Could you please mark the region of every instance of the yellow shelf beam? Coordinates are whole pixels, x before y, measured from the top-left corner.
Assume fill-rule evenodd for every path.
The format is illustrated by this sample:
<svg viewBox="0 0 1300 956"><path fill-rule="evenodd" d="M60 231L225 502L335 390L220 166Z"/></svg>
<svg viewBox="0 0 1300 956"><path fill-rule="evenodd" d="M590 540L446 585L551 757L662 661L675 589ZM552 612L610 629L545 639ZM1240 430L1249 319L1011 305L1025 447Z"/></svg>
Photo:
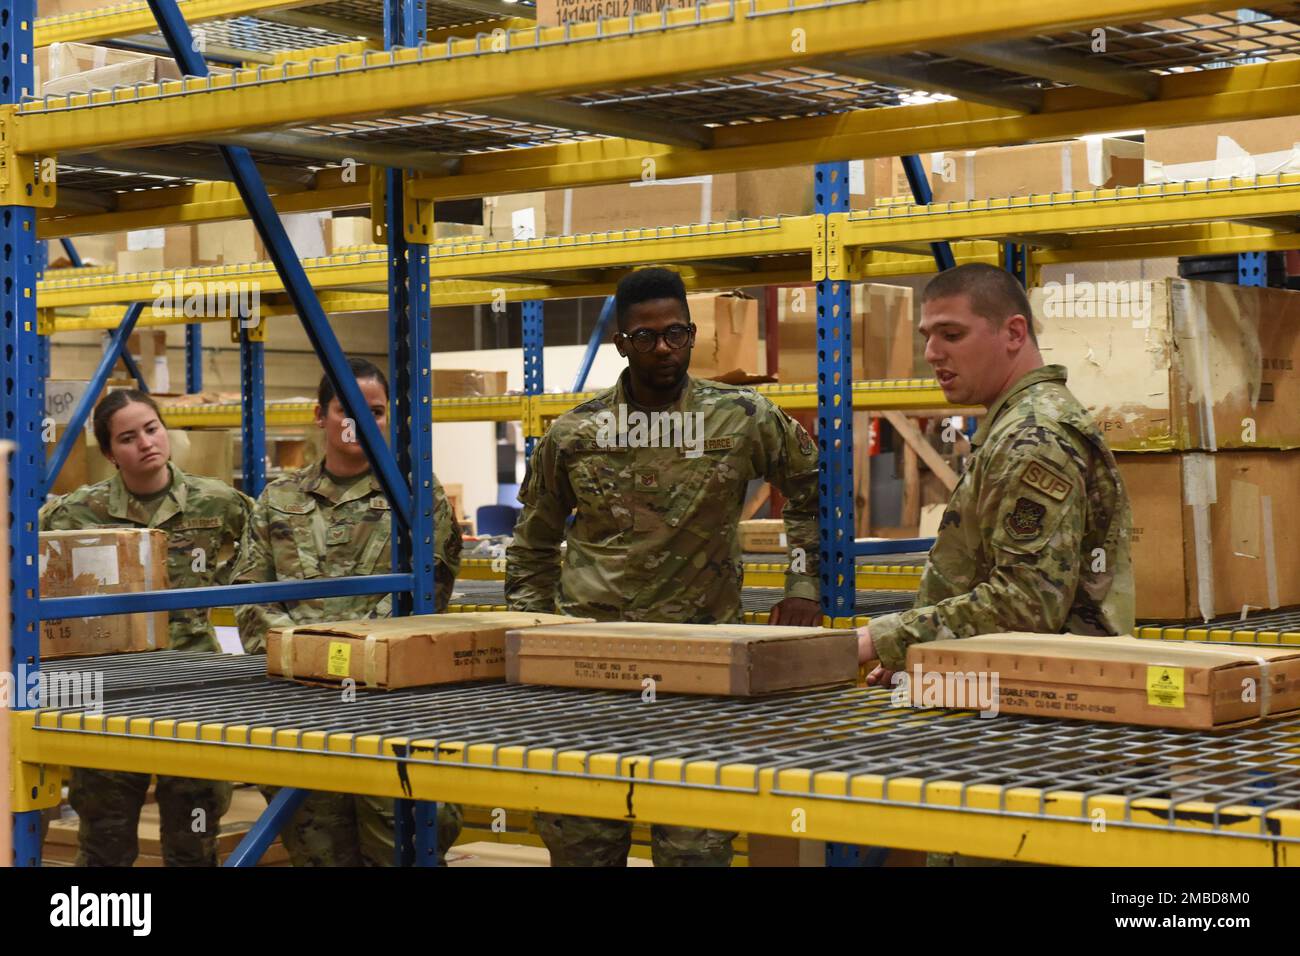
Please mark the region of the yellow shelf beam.
<svg viewBox="0 0 1300 956"><path fill-rule="evenodd" d="M406 761L403 774L393 773L395 751L380 751L381 737L336 733L327 735L299 730L45 712L16 711L10 716L16 778L34 781L41 765L88 767L327 790L346 779L350 792L622 819L634 797L636 817L670 825L723 828L788 837L792 818L806 823L804 838L946 851L1040 863L1109 866L1139 865L1300 866L1290 841L1300 837L1300 812L1240 806L1221 816L1217 832L1206 821L1216 807L1151 797L1127 802L1119 795L1058 791L903 778L886 779L876 774L815 773L805 769L642 758L646 755L601 754L478 743L384 738L383 745L421 752L437 747L438 761ZM20 786L15 793L17 811L45 803ZM1265 812L1268 829L1283 841L1241 838L1260 834ZM1099 831L1091 822L1099 808L1112 824ZM970 713L941 719L980 719Z"/></svg>
<svg viewBox="0 0 1300 956"><path fill-rule="evenodd" d="M493 101L643 85L809 64L841 54L893 54L1215 10L1215 3L1100 0L1081 8L1025 4L1020 0L951 0L940 18L926 0L884 0L791 7L786 0L755 0L751 3L719 4L591 24L512 31L499 43L492 37L351 57L316 64L292 63L200 81L181 81L131 90L59 97L20 108L13 134L18 152L42 154L206 139L237 126L246 131L462 107L480 110ZM804 121L803 136L783 122L722 127L707 150L677 149L660 153L659 178L784 164L760 145L780 140L804 163L955 148L1042 139L1107 129L1140 128L1287 114L1292 107L1285 94L1300 75L1300 62L1290 61L1160 77L1158 98L1144 103L1076 88L1046 91L1043 111L1032 115L955 101L924 108L928 123L918 123L914 108L874 109ZM643 175L641 165L603 180L596 169L549 169L570 182L629 181ZM479 195L541 187L506 181L489 190L474 188L458 195ZM679 172L675 162L693 156L702 164L692 172ZM637 141L588 141L598 158L605 146ZM850 133L829 143L815 141L840 128ZM754 155L713 155L750 149ZM791 43L796 28L807 43Z"/></svg>

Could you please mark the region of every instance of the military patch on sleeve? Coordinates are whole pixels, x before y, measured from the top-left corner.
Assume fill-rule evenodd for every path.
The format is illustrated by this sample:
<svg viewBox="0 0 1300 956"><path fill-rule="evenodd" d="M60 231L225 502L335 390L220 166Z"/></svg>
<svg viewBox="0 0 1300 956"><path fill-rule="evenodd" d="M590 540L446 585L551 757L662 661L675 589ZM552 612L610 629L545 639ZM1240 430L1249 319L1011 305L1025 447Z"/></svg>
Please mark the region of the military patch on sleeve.
<svg viewBox="0 0 1300 956"><path fill-rule="evenodd" d="M815 451L815 447L811 438L806 430L799 423L795 423L797 439L801 453L807 456L813 455Z"/></svg>
<svg viewBox="0 0 1300 956"><path fill-rule="evenodd" d="M1028 541L1036 538L1043 532L1043 520L1046 514L1045 506L1028 498L1019 497L1014 508L1005 518L1005 527L1008 534L1015 540Z"/></svg>
<svg viewBox="0 0 1300 956"><path fill-rule="evenodd" d="M1064 501L1071 491L1072 484L1061 472L1039 460L1029 462L1021 474L1020 480L1041 493L1057 501Z"/></svg>

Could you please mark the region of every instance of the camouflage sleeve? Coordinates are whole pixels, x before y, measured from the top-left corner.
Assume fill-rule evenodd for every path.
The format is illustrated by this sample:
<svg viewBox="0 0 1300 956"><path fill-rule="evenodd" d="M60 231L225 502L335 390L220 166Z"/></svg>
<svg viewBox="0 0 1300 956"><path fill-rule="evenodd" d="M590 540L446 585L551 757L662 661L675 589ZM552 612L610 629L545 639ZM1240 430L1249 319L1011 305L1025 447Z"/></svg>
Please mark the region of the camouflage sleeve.
<svg viewBox="0 0 1300 956"><path fill-rule="evenodd" d="M253 500L241 492L234 491L235 497L230 501L223 517L224 525L233 541L234 546L228 558L220 563L215 571L213 584L226 585L232 583L233 574L239 559L245 532L249 524L254 505Z"/></svg>
<svg viewBox="0 0 1300 956"><path fill-rule="evenodd" d="M506 553L506 599L510 610L555 613L561 569L560 546L565 537L566 520L577 502L560 464L560 457L553 429L539 441L532 456L518 497L523 507L515 527L513 540Z"/></svg>
<svg viewBox="0 0 1300 956"><path fill-rule="evenodd" d="M975 514L957 514L959 521L978 520L986 552L994 558L988 577L969 592L942 600L936 604L878 618L870 622L870 633L882 664L891 671L904 668L907 649L912 643L1012 631L1058 633L1066 622L1081 573L1081 552L1088 503L1083 468L1060 448L1065 439L1046 426L1030 424L999 438L981 468L975 500Z"/></svg>
<svg viewBox="0 0 1300 956"><path fill-rule="evenodd" d="M433 479L435 507L435 612L443 613L449 604L459 571L463 541L459 523L441 484L435 475Z"/></svg>
<svg viewBox="0 0 1300 956"><path fill-rule="evenodd" d="M254 505L242 538L238 556L231 574L231 584L262 583L277 580L277 575L269 538L266 500L264 493ZM265 635L273 627L292 626L294 622L283 603L241 605L236 608L235 615L242 643L247 653L265 653Z"/></svg>
<svg viewBox="0 0 1300 956"><path fill-rule="evenodd" d="M785 579L785 596L819 601L820 597L819 563L820 553L818 518L818 459L815 445L805 429L778 407L769 403L766 415L760 423L763 459L758 469L787 499L783 514L791 564Z"/></svg>

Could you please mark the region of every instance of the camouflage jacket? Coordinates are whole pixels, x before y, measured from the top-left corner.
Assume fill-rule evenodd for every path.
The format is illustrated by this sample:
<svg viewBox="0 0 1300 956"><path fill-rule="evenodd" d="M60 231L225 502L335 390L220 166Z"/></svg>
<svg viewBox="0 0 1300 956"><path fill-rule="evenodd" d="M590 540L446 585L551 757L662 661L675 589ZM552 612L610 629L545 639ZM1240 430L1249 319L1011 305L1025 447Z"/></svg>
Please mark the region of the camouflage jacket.
<svg viewBox="0 0 1300 956"><path fill-rule="evenodd" d="M324 460L269 482L256 502L232 579L236 584L368 575L391 572L391 506L373 475L367 474L351 485L337 485L324 471ZM393 608L391 594L373 594L237 607L236 616L242 643L249 653L265 653L265 632L274 627L316 622L388 616ZM459 568L462 538L441 485L434 475L436 611L446 608Z"/></svg>
<svg viewBox="0 0 1300 956"><path fill-rule="evenodd" d="M767 477L788 499L784 518L795 571L786 577L786 595L818 600L817 456L812 440L801 426L752 389L689 378L673 408L644 415L680 414L681 429L669 418L649 419L656 427L641 430L626 391L626 372L617 385L557 419L535 448L519 497L523 506L507 556L506 597L511 609L562 613L604 620L711 623L740 621L742 572L738 523L748 481ZM560 542L568 545L561 565Z"/></svg>
<svg viewBox="0 0 1300 956"><path fill-rule="evenodd" d="M129 493L119 473L102 482L81 487L41 509L40 531L115 527L148 527L162 529L168 536L168 581L171 588L218 586L230 583L235 557L254 503L246 496L218 479L188 475L169 463L172 479L168 491L150 518L147 504ZM169 612L169 644L172 649L192 651L216 651L220 649L206 609L183 609Z"/></svg>
<svg viewBox="0 0 1300 956"><path fill-rule="evenodd" d="M1131 634L1134 624L1134 587L1130 557L1131 518L1127 496L1114 457L1090 417L1066 387L1065 367L1049 364L1022 377L989 410L972 441L975 451L952 494L924 572L913 610L873 619L869 629L883 666L894 671L904 667L907 648L911 643L1007 631Z"/></svg>

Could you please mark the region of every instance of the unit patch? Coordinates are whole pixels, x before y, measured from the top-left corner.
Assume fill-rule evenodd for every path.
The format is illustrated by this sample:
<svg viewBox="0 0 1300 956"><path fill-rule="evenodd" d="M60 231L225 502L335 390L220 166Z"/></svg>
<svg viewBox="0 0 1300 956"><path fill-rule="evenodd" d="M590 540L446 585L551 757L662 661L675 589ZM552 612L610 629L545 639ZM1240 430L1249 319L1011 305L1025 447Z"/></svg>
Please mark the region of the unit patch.
<svg viewBox="0 0 1300 956"><path fill-rule="evenodd" d="M1013 539L1025 541L1037 538L1043 531L1043 520L1046 514L1045 506L1028 498L1019 497L1014 508L1007 516L1005 520L1006 531Z"/></svg>
<svg viewBox="0 0 1300 956"><path fill-rule="evenodd" d="M1021 481L1038 491L1057 501L1064 501L1068 495L1072 486L1068 479L1058 471L1041 461L1031 461L1021 474Z"/></svg>

